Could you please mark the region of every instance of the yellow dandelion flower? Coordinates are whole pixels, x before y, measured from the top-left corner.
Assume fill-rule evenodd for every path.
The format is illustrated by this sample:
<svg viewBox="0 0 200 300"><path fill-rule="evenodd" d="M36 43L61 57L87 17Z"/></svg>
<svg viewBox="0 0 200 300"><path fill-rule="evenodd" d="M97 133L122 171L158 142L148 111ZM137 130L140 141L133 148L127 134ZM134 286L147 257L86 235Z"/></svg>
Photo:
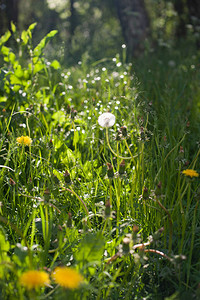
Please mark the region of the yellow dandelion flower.
<svg viewBox="0 0 200 300"><path fill-rule="evenodd" d="M75 289L79 287L79 286L84 280L83 276L78 272L74 269L67 267L57 267L54 271L52 275L53 278L56 283L65 288L71 289Z"/></svg>
<svg viewBox="0 0 200 300"><path fill-rule="evenodd" d="M24 286L25 287L30 290L30 289L34 289L40 287L50 284L50 281L48 273L44 272L45 271L30 270L31 271L27 271L22 274L19 280L20 280L20 284Z"/></svg>
<svg viewBox="0 0 200 300"><path fill-rule="evenodd" d="M30 146L32 142L32 139L30 137L26 136L22 136L20 137L19 137L15 140L20 144L22 144L26 146Z"/></svg>
<svg viewBox="0 0 200 300"><path fill-rule="evenodd" d="M199 177L199 172L198 174L195 170L191 169L187 169L183 171L182 170L182 174L185 174L183 175L188 176L192 178L195 177Z"/></svg>

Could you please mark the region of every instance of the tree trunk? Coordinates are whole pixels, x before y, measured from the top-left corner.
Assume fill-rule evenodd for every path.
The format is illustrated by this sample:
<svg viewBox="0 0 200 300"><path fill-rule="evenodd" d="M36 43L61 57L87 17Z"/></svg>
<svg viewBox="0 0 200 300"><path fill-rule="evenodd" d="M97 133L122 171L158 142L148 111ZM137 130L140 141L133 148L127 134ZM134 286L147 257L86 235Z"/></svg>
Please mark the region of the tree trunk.
<svg viewBox="0 0 200 300"><path fill-rule="evenodd" d="M177 13L179 18L178 23L176 30L176 35L178 38L183 37L186 35L186 25L188 21L188 15L187 6L185 5L185 1L181 0L176 0L174 3L174 7Z"/></svg>
<svg viewBox="0 0 200 300"><path fill-rule="evenodd" d="M74 5L74 0L70 0L70 10L71 14L70 19L70 33L72 37L74 34L77 23L75 10Z"/></svg>
<svg viewBox="0 0 200 300"><path fill-rule="evenodd" d="M190 16L191 16L195 17L199 19L200 17L200 1L198 0L187 0L188 10L189 10Z"/></svg>
<svg viewBox="0 0 200 300"><path fill-rule="evenodd" d="M189 13L189 21L193 26L195 37L197 47L200 48L200 38L199 34L200 20L200 0L187 0L187 4Z"/></svg>
<svg viewBox="0 0 200 300"><path fill-rule="evenodd" d="M18 21L18 0L7 0L5 4L6 6L5 11L6 9L7 25L9 30L11 30L11 21L13 21L16 25Z"/></svg>
<svg viewBox="0 0 200 300"><path fill-rule="evenodd" d="M149 34L149 20L145 5L144 0L116 0L116 4L119 18L121 25L129 56L137 55L141 51L144 49L144 41Z"/></svg>

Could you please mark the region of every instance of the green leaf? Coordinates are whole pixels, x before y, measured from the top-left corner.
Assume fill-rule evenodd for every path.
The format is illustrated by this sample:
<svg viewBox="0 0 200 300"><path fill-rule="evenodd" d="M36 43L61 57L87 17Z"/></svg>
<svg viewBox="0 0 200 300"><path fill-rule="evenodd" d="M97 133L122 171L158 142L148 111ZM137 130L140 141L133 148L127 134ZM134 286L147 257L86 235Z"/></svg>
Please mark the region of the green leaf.
<svg viewBox="0 0 200 300"><path fill-rule="evenodd" d="M6 102L7 101L7 97L3 96L1 97L0 98L0 104L2 102Z"/></svg>
<svg viewBox="0 0 200 300"><path fill-rule="evenodd" d="M11 74L10 77L10 83L14 85L17 84L22 84L22 81L17 77L13 74Z"/></svg>
<svg viewBox="0 0 200 300"><path fill-rule="evenodd" d="M52 120L53 119L57 122L55 123L59 123L61 125L65 122L66 118L65 113L64 112L60 110L60 111L55 112L52 116Z"/></svg>
<svg viewBox="0 0 200 300"><path fill-rule="evenodd" d="M76 157L71 149L66 146L65 147L65 151L64 149L60 156L60 158L62 162L64 165L68 165L69 162L73 162L73 164L76 160ZM55 148L59 148L64 145L63 144L61 141L57 141L57 143L55 143Z"/></svg>
<svg viewBox="0 0 200 300"><path fill-rule="evenodd" d="M23 78L24 74L23 69L22 71L21 65L17 65L17 67L14 72L15 76L17 76L19 78Z"/></svg>
<svg viewBox="0 0 200 300"><path fill-rule="evenodd" d="M78 249L77 250L75 256L76 260L83 264L85 263L90 265L94 264L95 265L100 265L103 256L104 250L104 245L105 243L103 238L101 234L99 233L88 233L83 239L80 244ZM89 270L93 275L96 269L94 265L94 267L90 267Z"/></svg>
<svg viewBox="0 0 200 300"><path fill-rule="evenodd" d="M44 69L44 64L39 61L39 63L38 61L35 65L34 63L34 70L33 71L34 75Z"/></svg>
<svg viewBox="0 0 200 300"><path fill-rule="evenodd" d="M37 23L36 21L35 23L33 23L29 26L28 30L30 30L32 32L35 27L36 27Z"/></svg>
<svg viewBox="0 0 200 300"><path fill-rule="evenodd" d="M9 31L7 31L0 39L0 46L3 45L6 41L7 43L7 41L10 37L11 36L11 32Z"/></svg>
<svg viewBox="0 0 200 300"><path fill-rule="evenodd" d="M27 31L23 30L25 31L22 31L21 38L25 45L27 44L29 39L29 35L28 35Z"/></svg>
<svg viewBox="0 0 200 300"><path fill-rule="evenodd" d="M16 256L18 257L20 262L23 263L25 260L28 254L28 248L24 246L19 243L17 243L16 246L15 251L14 251Z"/></svg>
<svg viewBox="0 0 200 300"><path fill-rule="evenodd" d="M60 181L63 181L64 178L63 173L60 172L55 169L54 168L53 173Z"/></svg>
<svg viewBox="0 0 200 300"><path fill-rule="evenodd" d="M56 60L55 60L51 63L51 67L52 67L57 70L57 69L61 68L60 63Z"/></svg>
<svg viewBox="0 0 200 300"><path fill-rule="evenodd" d="M15 60L16 60L16 56L15 55L13 52L10 52L9 55L9 59L12 64L14 64Z"/></svg>
<svg viewBox="0 0 200 300"><path fill-rule="evenodd" d="M35 22L36 23L32 23L29 27L27 31L29 35L30 38L32 38L32 32L35 27L36 27L37 23Z"/></svg>
<svg viewBox="0 0 200 300"><path fill-rule="evenodd" d="M79 139L79 134L77 130L74 132L73 144L74 146L78 143Z"/></svg>
<svg viewBox="0 0 200 300"><path fill-rule="evenodd" d="M56 35L58 31L56 30L54 30L52 31L45 36L35 48L33 51L34 56L39 56L41 55L43 50L50 39L55 36L55 33Z"/></svg>
<svg viewBox="0 0 200 300"><path fill-rule="evenodd" d="M20 86L18 85L14 85L12 89L14 92L18 92L20 88Z"/></svg>
<svg viewBox="0 0 200 300"><path fill-rule="evenodd" d="M6 266L7 265L5 264L10 262L10 257L8 256L8 252L10 249L10 245L8 241L6 241L5 235L3 230L4 229L0 228L0 278L2 278L3 277L5 272L4 270Z"/></svg>
<svg viewBox="0 0 200 300"><path fill-rule="evenodd" d="M8 56L8 55L10 51L10 49L8 47L4 46L2 46L1 51L1 52L4 56Z"/></svg>
<svg viewBox="0 0 200 300"><path fill-rule="evenodd" d="M11 28L13 33L17 32L16 31L16 27L14 23L13 22L12 20L11 23Z"/></svg>

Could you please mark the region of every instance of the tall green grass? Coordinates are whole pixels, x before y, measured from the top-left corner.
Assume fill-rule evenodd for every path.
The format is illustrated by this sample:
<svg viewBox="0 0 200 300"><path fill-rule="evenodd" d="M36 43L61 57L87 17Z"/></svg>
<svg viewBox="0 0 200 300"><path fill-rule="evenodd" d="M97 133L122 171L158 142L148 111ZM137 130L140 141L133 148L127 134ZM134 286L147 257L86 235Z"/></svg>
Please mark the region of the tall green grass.
<svg viewBox="0 0 200 300"><path fill-rule="evenodd" d="M13 24L13 38L16 42L15 52L6 46L10 33L1 38L0 43L3 66L1 70L0 101L1 110L0 165L1 196L0 217L1 226L0 231L0 279L2 299L112 299L181 299L189 295L198 299L199 267L198 253L199 249L199 178L188 178L181 173L186 169L193 169L199 172L198 100L199 91L198 84L199 75L197 57L183 57L181 62L173 53L164 52L161 60L158 54L144 57L142 61L131 64L125 64L125 51L111 60L102 60L89 67L84 61L78 65L66 70L57 61L49 62L42 53L47 43L57 32L51 32L33 50L32 43L32 31L36 25L32 25L19 36ZM63 289L52 280L49 286L32 290L28 290L19 283L22 273L28 270L44 270L51 275L57 266L66 266L73 267L85 277L85 283L76 290ZM115 115L116 122L112 128L101 128L97 121L100 114L108 111ZM21 145L15 140L21 136L28 136L33 140L30 146ZM170 57L174 57L176 65L172 65Z"/></svg>

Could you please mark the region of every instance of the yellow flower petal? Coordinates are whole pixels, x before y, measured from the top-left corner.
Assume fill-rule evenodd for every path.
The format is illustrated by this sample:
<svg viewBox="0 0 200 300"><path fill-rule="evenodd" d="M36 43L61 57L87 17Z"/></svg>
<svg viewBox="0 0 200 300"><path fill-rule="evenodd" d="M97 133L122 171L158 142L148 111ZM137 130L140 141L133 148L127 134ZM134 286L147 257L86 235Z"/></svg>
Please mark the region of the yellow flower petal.
<svg viewBox="0 0 200 300"><path fill-rule="evenodd" d="M56 283L65 288L74 289L78 288L79 286L84 280L83 276L78 272L74 269L67 267L57 267L54 271L52 275L53 278Z"/></svg>
<svg viewBox="0 0 200 300"><path fill-rule="evenodd" d="M43 271L31 270L23 273L20 278L20 284L27 288L28 289L33 289L35 288L44 286L49 284L50 283L49 274Z"/></svg>
<svg viewBox="0 0 200 300"><path fill-rule="evenodd" d="M183 171L182 170L182 174L185 174L183 175L188 176L192 178L195 177L199 177L199 172L198 174L195 170L191 169L187 169Z"/></svg>
<svg viewBox="0 0 200 300"><path fill-rule="evenodd" d="M26 146L30 146L32 142L32 139L30 137L26 136L22 136L20 137L19 137L15 140L20 144L22 144Z"/></svg>

